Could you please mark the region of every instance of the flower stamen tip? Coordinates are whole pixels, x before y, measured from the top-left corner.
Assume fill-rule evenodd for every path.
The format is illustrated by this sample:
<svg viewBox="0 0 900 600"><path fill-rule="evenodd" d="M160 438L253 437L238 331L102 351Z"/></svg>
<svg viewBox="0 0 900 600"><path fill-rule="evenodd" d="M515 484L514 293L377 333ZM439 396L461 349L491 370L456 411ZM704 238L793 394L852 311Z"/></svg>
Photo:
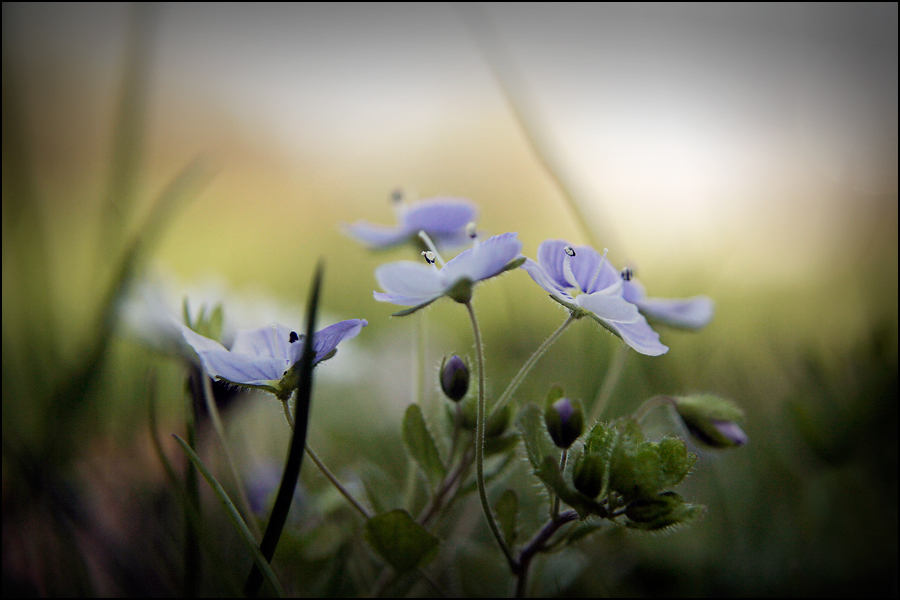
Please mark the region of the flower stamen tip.
<svg viewBox="0 0 900 600"><path fill-rule="evenodd" d="M567 255L571 257L575 257L576 253L573 247L568 245L564 247L564 250Z"/></svg>
<svg viewBox="0 0 900 600"><path fill-rule="evenodd" d="M466 233L470 239L477 239L477 230L475 222L469 222L466 226Z"/></svg>
<svg viewBox="0 0 900 600"><path fill-rule="evenodd" d="M295 331L291 331L289 337L289 343L293 343L299 340L299 336L298 335Z"/></svg>
<svg viewBox="0 0 900 600"><path fill-rule="evenodd" d="M428 250L422 251L421 255L423 256L428 264L433 265L436 260L436 256L435 252Z"/></svg>
<svg viewBox="0 0 900 600"><path fill-rule="evenodd" d="M634 275L634 273L632 269L628 267L624 267L626 268L623 268L620 274L621 274L621 278L626 281L631 281Z"/></svg>

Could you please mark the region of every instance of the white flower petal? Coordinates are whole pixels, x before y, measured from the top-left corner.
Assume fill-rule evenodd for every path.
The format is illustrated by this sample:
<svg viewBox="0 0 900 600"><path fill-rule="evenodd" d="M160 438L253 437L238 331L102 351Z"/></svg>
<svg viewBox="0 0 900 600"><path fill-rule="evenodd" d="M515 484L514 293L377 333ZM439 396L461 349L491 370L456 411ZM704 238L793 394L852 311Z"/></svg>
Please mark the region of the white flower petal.
<svg viewBox="0 0 900 600"><path fill-rule="evenodd" d="M410 306L421 304L442 295L446 289L438 270L431 266L409 261L400 261L379 266L375 271L375 276L379 284L386 293L375 292L375 299Z"/></svg>
<svg viewBox="0 0 900 600"><path fill-rule="evenodd" d="M678 327L688 329L700 329L706 326L711 320L714 314L714 304L711 298L704 296L698 296L692 298L680 299L645 298L637 302L639 309L649 318L673 327Z"/></svg>
<svg viewBox="0 0 900 600"><path fill-rule="evenodd" d="M593 313L601 319L617 323L633 323L644 319L640 314L636 305L630 303L620 296L607 294L603 292L599 292L592 294L585 294L579 295L574 299L577 305Z"/></svg>

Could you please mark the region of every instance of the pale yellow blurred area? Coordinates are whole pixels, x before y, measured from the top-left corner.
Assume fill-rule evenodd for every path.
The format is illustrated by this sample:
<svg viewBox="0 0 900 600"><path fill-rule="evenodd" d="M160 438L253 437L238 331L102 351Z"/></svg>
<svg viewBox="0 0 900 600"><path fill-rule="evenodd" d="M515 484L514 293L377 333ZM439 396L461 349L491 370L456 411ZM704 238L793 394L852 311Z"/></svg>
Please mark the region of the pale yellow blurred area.
<svg viewBox="0 0 900 600"><path fill-rule="evenodd" d="M186 280L212 275L301 303L316 259L329 261L327 299L338 313L369 307L380 316L387 308L371 303L374 265L407 255L400 250L372 256L340 232L341 224L361 219L388 224L394 219L387 197L398 185L418 197L448 195L469 197L481 206L480 227L491 234L517 230L530 257L543 239L561 237L609 248L613 263L633 265L655 295L709 294L725 301L748 290L835 290L852 305L858 272L888 279L885 290L897 286L897 132L896 5L862 7L592 6L487 6L484 15L519 69L545 132L545 148L571 184L574 207L545 170L460 14L452 5L162 5L152 12L142 195L148 202L181 167L198 154L216 164L217 175L203 193L172 221L154 259ZM20 76L42 195L47 201L48 241L55 249L59 297L77 306L77 292L66 289L78 262L93 260L91 233L103 188L130 13L129 5L4 5L4 61Z"/></svg>

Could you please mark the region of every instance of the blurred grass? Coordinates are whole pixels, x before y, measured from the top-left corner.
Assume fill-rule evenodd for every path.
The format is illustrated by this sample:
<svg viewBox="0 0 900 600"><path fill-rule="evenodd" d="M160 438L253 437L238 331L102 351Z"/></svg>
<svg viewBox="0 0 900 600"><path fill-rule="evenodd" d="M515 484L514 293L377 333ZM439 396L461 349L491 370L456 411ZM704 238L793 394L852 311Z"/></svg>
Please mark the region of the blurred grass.
<svg viewBox="0 0 900 600"><path fill-rule="evenodd" d="M716 299L717 317L701 334L662 331L671 353L654 361L633 354L607 414L628 412L653 394L710 391L735 399L747 410L748 447L722 455L705 452L683 495L710 508L703 523L665 537L610 531L579 542L579 556L549 557L535 568L536 589L568 595L854 595L897 593L897 196L868 197L838 189L847 203L867 208L815 269L795 277L765 276L768 266L744 273L728 263L743 250L690 265L673 265L662 252L643 260L640 275L654 296L709 294ZM181 515L147 438L147 372L158 373L162 431L180 431L184 372L176 360L148 350L111 320L125 282L137 276L147 245L126 243L153 212L151 200L195 150L177 142L181 122L142 132L141 82L129 78L110 140L74 142L71 130L49 130L43 119L54 105L21 100L34 77L3 48L3 593L167 595L178 591ZM518 230L528 256L548 236L583 241L557 190L543 176L526 147L491 115L467 129L448 131L427 160L411 160L388 176L376 166L316 162L294 165L237 126L218 133L221 172L179 217L161 216L157 259L188 280L217 270L236 286L258 288L286 303L299 306L318 255L326 255L329 267L322 304L331 314L370 319L345 363L326 364L321 369L353 368L353 374L320 378L313 403L311 441L340 476L361 488L360 477L382 478L383 488L402 488L406 472L398 426L413 386L410 319L389 319L392 308L372 301L374 266L407 256L402 249L370 255L338 233L339 222L360 218L389 222L386 198L398 174L418 183L423 195L447 191L476 199L484 210L480 225L492 233ZM303 491L278 568L291 574L288 593L356 594L365 589L373 560L342 506L316 474L303 470ZM489 389L498 394L532 351L566 316L518 271L481 286L475 300L485 337ZM588 402L596 395L617 341L591 323L579 322L547 353L515 396L519 402L542 397L552 382ZM251 474L282 460L288 439L279 409L269 400L253 396L231 411L230 433ZM443 301L425 311L430 344L425 369L433 377L443 354L473 353L465 313ZM205 594L231 593L246 568L236 540L223 531L224 516L207 509L206 537L216 542L204 558L221 577L204 580ZM484 591L464 575L490 569L483 556L493 556L475 507L462 507L462 522L479 542L464 546L456 569L466 592ZM526 527L537 523L538 497L520 496ZM85 169L46 151L58 137ZM522 465L508 477L521 490L534 489ZM425 412L434 420L441 412L435 379ZM113 158L103 173L86 167L104 162L84 157L104 152ZM570 584L555 589L562 563L571 567ZM130 77L146 76L147 64L135 58ZM675 427L664 415L656 415L660 429ZM490 143L470 144L475 132ZM630 258L610 252L617 265Z"/></svg>

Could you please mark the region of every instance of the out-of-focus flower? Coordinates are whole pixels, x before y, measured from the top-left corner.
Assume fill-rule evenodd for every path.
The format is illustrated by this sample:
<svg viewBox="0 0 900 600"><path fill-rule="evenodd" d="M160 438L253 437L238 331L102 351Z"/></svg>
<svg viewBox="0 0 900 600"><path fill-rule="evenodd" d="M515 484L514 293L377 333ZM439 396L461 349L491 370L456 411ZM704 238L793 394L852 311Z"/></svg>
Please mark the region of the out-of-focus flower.
<svg viewBox="0 0 900 600"><path fill-rule="evenodd" d="M722 449L740 446L748 442L749 438L739 425L744 415L743 410L732 401L710 394L702 394L694 396L678 397L673 398L675 408L688 430L694 438L709 446Z"/></svg>
<svg viewBox="0 0 900 600"><path fill-rule="evenodd" d="M589 316L621 338L630 346L642 354L656 356L667 352L668 348L659 341L659 336L649 325L636 306L623 297L623 279L606 258L589 246L573 246L564 240L545 240L538 248L538 262L527 258L522 266L537 284L549 292L552 298L572 311L576 317Z"/></svg>
<svg viewBox="0 0 900 600"><path fill-rule="evenodd" d="M711 298L704 296L698 296L682 299L652 298L647 296L643 285L635 279L623 277L623 297L637 306L639 310L648 320L681 329L698 330L706 326L712 319L714 312L714 304Z"/></svg>
<svg viewBox="0 0 900 600"><path fill-rule="evenodd" d="M187 343L195 350L209 375L232 384L264 390L273 393L280 399L287 399L298 384L298 375L293 368L302 356L304 335L300 335L285 326L274 324L268 327L237 331L232 349L228 350L218 342L198 334L187 327L182 326L182 334ZM368 324L365 319L352 319L339 322L316 332L313 342L315 352L314 365L333 356L340 342L356 336L362 328Z"/></svg>
<svg viewBox="0 0 900 600"><path fill-rule="evenodd" d="M385 292L374 292L375 300L413 307L394 314L398 316L410 314L446 295L461 303L467 303L471 298L473 288L476 283L520 266L525 258L517 259L522 246L515 233L505 233L488 239L461 253L438 270L431 252L425 252L427 265L406 260L379 266L375 272L376 279Z"/></svg>
<svg viewBox="0 0 900 600"><path fill-rule="evenodd" d="M452 248L464 245L471 239L466 226L477 218L477 209L473 202L465 198L443 197L436 197L405 205L398 201L396 205L398 224L393 226L378 225L364 221L360 221L344 226L344 230L352 237L374 249L388 248L408 242L421 246L418 236L420 231L424 231L438 248Z"/></svg>

